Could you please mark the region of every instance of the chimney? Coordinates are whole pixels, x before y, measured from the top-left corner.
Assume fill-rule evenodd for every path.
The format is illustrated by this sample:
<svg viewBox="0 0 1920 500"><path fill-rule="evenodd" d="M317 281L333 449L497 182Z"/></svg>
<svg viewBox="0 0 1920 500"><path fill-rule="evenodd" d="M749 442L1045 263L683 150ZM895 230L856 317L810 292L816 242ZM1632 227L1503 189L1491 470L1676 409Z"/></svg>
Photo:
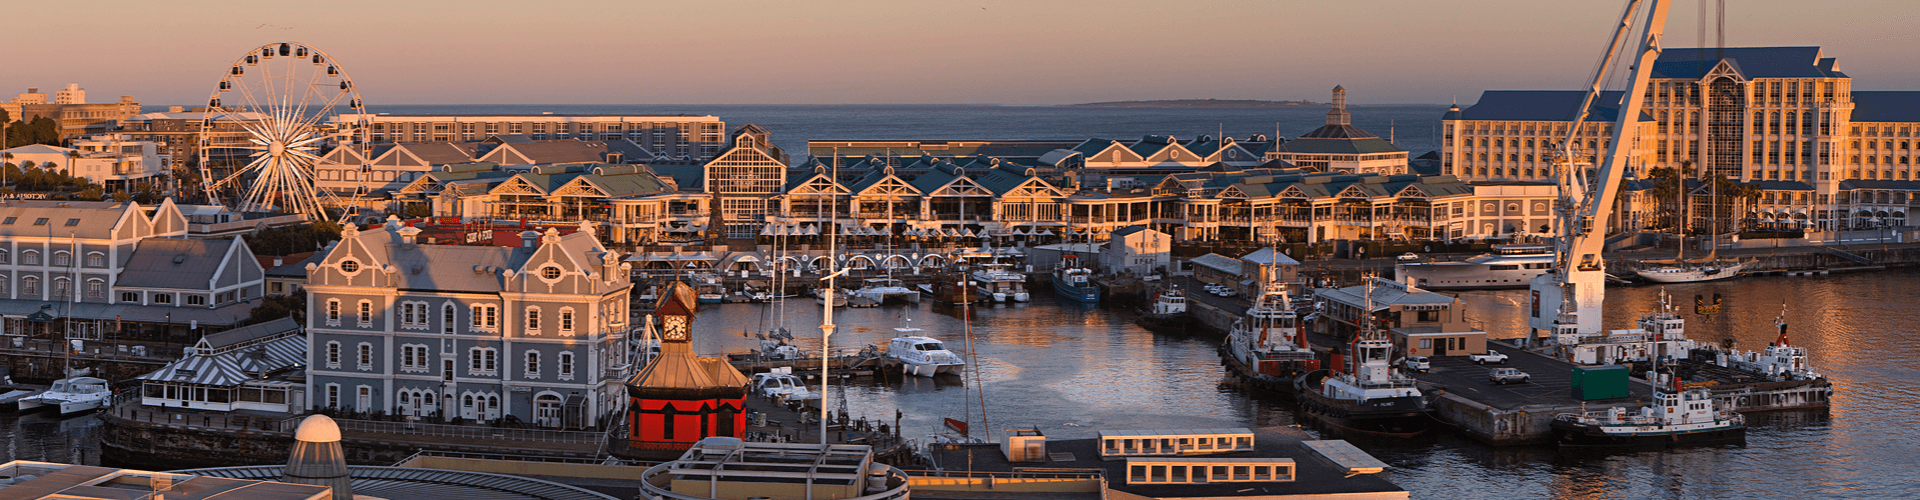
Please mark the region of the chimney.
<svg viewBox="0 0 1920 500"><path fill-rule="evenodd" d="M282 256L275 256L272 261L273 267L279 267L284 265L283 258Z"/></svg>
<svg viewBox="0 0 1920 500"><path fill-rule="evenodd" d="M417 236L421 231L418 227L407 226L399 229L397 232L401 237L403 243L407 245L414 245L417 241Z"/></svg>
<svg viewBox="0 0 1920 500"><path fill-rule="evenodd" d="M537 247L541 236L540 233L529 230L518 233L521 238L523 247L530 248Z"/></svg>

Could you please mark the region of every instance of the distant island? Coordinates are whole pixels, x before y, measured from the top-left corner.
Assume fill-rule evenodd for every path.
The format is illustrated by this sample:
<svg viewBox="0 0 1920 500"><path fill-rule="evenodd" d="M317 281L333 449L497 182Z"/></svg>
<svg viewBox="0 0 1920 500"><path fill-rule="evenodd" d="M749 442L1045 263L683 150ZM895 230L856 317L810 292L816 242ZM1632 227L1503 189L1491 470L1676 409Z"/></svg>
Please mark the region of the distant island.
<svg viewBox="0 0 1920 500"><path fill-rule="evenodd" d="M1306 101L1277 101L1242 99L1177 99L1173 100L1145 100L1101 102L1064 105L1072 107L1276 107L1299 106L1327 106L1331 104Z"/></svg>

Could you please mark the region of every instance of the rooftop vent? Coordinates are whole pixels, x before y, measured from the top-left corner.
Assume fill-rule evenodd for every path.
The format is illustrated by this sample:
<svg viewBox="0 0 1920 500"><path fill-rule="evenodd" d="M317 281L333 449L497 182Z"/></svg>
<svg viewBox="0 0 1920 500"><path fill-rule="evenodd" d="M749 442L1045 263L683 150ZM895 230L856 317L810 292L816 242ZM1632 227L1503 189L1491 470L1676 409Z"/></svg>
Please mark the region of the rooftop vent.
<svg viewBox="0 0 1920 500"><path fill-rule="evenodd" d="M177 255L173 258L172 262L175 264L179 264L183 263L187 259L186 255L182 254L183 255Z"/></svg>

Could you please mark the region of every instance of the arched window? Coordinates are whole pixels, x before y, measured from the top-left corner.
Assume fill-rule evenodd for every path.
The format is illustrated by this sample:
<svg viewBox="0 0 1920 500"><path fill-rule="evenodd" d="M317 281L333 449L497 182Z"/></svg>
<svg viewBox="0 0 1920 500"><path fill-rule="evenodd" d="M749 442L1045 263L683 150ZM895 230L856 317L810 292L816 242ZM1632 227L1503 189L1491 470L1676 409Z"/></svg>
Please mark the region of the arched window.
<svg viewBox="0 0 1920 500"><path fill-rule="evenodd" d="M455 307L450 301L443 306L442 323L443 321L443 333L450 334L455 332L456 316Z"/></svg>
<svg viewBox="0 0 1920 500"><path fill-rule="evenodd" d="M62 299L71 297L73 292L71 279L63 277L54 278L52 298L60 298Z"/></svg>
<svg viewBox="0 0 1920 500"><path fill-rule="evenodd" d="M100 252L91 252L87 254L85 265L92 268L102 268L106 267L104 254Z"/></svg>
<svg viewBox="0 0 1920 500"><path fill-rule="evenodd" d="M86 297L91 298L104 298L104 280L100 279L89 279L87 283Z"/></svg>
<svg viewBox="0 0 1920 500"><path fill-rule="evenodd" d="M72 256L70 252L62 250L54 252L51 265L57 267L70 267L72 264Z"/></svg>
<svg viewBox="0 0 1920 500"><path fill-rule="evenodd" d="M28 250L23 252L22 257L22 264L25 265L34 266L41 265L40 252L33 250Z"/></svg>
<svg viewBox="0 0 1920 500"><path fill-rule="evenodd" d="M11 264L11 255L9 251L5 250L0 250L0 264Z"/></svg>
<svg viewBox="0 0 1920 500"><path fill-rule="evenodd" d="M29 297L37 297L40 293L40 278L36 276L28 276L22 279L22 294Z"/></svg>

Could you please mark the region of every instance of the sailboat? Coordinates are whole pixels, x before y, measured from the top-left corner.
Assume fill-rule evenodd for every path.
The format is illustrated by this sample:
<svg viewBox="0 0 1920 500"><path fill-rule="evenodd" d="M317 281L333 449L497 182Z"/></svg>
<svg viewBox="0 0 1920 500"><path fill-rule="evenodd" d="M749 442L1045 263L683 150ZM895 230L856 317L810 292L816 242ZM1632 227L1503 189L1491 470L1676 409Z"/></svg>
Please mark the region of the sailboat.
<svg viewBox="0 0 1920 500"><path fill-rule="evenodd" d="M1685 259L1685 223L1681 225L1681 243L1679 252L1674 260L1665 262L1653 261L1656 265L1635 270L1635 274L1644 280L1656 283L1686 283L1712 281L1736 277L1751 261L1723 261L1717 258L1717 236L1719 232L1717 221L1717 179L1709 178L1711 218L1715 221L1709 231L1712 248L1707 256L1698 260ZM1682 209L1690 211L1690 205L1687 201L1684 176L1682 177L1680 190Z"/></svg>

